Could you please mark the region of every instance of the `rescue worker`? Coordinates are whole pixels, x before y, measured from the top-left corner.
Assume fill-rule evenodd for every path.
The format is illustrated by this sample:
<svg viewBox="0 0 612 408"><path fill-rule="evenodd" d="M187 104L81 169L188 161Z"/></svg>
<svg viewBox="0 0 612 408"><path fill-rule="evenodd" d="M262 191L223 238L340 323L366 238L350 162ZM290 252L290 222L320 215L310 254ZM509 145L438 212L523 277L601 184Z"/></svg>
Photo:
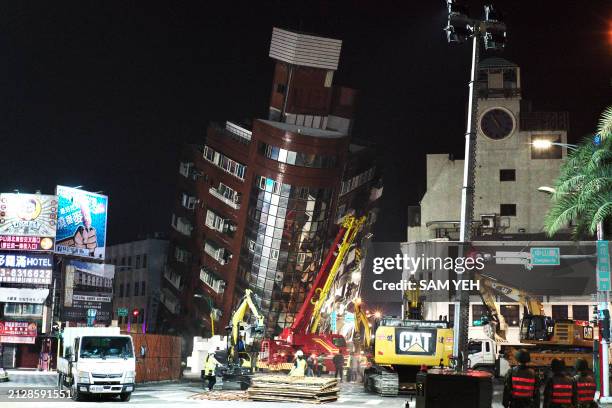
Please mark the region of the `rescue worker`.
<svg viewBox="0 0 612 408"><path fill-rule="evenodd" d="M519 364L508 371L504 380L503 405L506 408L540 408L540 384L535 371L527 366L530 360L530 353L522 348L515 353L515 357Z"/></svg>
<svg viewBox="0 0 612 408"><path fill-rule="evenodd" d="M314 377L314 373L317 359L316 355L313 353L308 357L307 362L307 369L306 376L310 377Z"/></svg>
<svg viewBox="0 0 612 408"><path fill-rule="evenodd" d="M544 390L544 408L568 408L573 407L573 398L575 385L573 379L565 373L565 366L563 361L558 359L553 359L551 363L551 367L553 375L546 382Z"/></svg>
<svg viewBox="0 0 612 408"><path fill-rule="evenodd" d="M305 359L302 351L298 350L295 354L294 368L290 371L289 375L292 376L300 377L304 377L306 372L307 364L306 359Z"/></svg>
<svg viewBox="0 0 612 408"><path fill-rule="evenodd" d="M340 353L336 353L338 354L334 355L332 360L336 371L335 372L335 378L339 378L339 381L342 382L343 380L344 360L344 356Z"/></svg>
<svg viewBox="0 0 612 408"><path fill-rule="evenodd" d="M208 381L208 390L211 392L216 382L216 378L215 369L220 363L216 360L215 355L216 350L213 348L209 350L209 351L207 356L205 360L204 369L205 377Z"/></svg>
<svg viewBox="0 0 612 408"><path fill-rule="evenodd" d="M597 404L594 400L594 396L596 389L596 383L592 372L589 368L587 362L583 359L579 359L576 361L575 368L577 373L574 377L575 386L574 401L576 408L597 408Z"/></svg>

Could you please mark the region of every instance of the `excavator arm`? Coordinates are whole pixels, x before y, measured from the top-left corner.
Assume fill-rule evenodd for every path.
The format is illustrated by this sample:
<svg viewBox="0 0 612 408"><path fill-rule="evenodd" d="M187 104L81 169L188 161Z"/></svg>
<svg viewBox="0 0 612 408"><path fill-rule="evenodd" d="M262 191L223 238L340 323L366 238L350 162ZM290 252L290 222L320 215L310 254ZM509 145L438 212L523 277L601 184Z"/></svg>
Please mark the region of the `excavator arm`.
<svg viewBox="0 0 612 408"><path fill-rule="evenodd" d="M355 319L354 333L353 338L358 337L360 345L363 345L367 349L369 349L371 345L371 328L365 312L363 311L361 299L356 299L354 303ZM360 338L362 329L363 327L363 339Z"/></svg>
<svg viewBox="0 0 612 408"><path fill-rule="evenodd" d="M241 302L232 315L231 353L234 354L234 349L238 342L239 338L240 324L243 323L247 311L250 311L255 321L255 331L263 333L264 327L264 316L257 305L253 300L252 296L252 292L250 289L246 289L243 298Z"/></svg>

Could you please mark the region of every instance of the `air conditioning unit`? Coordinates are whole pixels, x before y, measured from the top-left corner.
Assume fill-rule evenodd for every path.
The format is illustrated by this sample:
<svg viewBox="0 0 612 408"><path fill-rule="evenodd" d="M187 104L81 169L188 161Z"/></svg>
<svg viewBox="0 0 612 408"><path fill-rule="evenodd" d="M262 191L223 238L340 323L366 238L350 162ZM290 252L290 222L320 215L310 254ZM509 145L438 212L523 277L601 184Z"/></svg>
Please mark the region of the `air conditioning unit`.
<svg viewBox="0 0 612 408"><path fill-rule="evenodd" d="M495 229L496 225L496 215L494 214L484 214L482 215L481 216L481 226L482 228L491 229Z"/></svg>

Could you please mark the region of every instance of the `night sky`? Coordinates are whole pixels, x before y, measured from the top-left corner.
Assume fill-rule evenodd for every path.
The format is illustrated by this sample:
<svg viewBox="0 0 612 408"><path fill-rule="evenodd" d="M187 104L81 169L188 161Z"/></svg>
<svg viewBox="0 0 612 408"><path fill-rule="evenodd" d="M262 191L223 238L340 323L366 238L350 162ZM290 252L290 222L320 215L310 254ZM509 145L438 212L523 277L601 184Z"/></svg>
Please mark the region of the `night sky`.
<svg viewBox="0 0 612 408"><path fill-rule="evenodd" d="M419 201L425 189L425 153L463 152L470 46L448 47L442 28L446 20L445 1L310 1L190 2L128 2L120 1L30 2L1 2L0 7L0 191L12 191L53 193L56 183L109 194L109 244L132 240L140 233L167 230L178 169L178 151L183 142L202 142L208 122L266 116L273 64L267 55L272 27L292 28L343 39L343 49L335 84L358 88L361 92L354 136L379 143L386 178L382 210L376 239L383 241L405 240L406 207ZM532 101L535 110L565 110L570 112L570 139L576 140L594 128L601 110L612 103L612 3L605 1L505 1L494 2L504 12L508 26L508 45L502 56L522 66L523 97ZM482 2L470 2L473 16L481 16Z"/></svg>

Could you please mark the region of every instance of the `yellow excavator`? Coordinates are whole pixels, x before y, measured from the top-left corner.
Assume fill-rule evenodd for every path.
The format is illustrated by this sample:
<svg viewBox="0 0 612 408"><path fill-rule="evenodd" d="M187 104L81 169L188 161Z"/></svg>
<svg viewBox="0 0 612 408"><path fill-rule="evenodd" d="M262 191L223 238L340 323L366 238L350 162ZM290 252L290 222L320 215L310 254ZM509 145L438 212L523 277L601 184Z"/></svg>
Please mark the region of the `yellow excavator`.
<svg viewBox="0 0 612 408"><path fill-rule="evenodd" d="M372 336L371 323L366 312L363 308L362 300L359 298L353 302L354 308L355 318L353 338L353 342L355 351L357 354L370 349L372 341ZM374 319L378 319L381 317L380 312L375 312L373 315Z"/></svg>
<svg viewBox="0 0 612 408"><path fill-rule="evenodd" d="M241 302L232 314L231 325L226 328L229 333L227 337L227 363L220 368L221 375L223 380L223 389L234 389L239 388L243 390L247 389L250 385L254 367L252 355L247 349L250 345L253 352L257 349L257 345L258 341L263 335L265 327L264 324L264 316L256 303L253 299L253 295L251 289L246 289ZM250 310L251 324L245 320L246 316Z"/></svg>
<svg viewBox="0 0 612 408"><path fill-rule="evenodd" d="M364 389L369 392L375 392L383 396L393 396L402 393L414 392L416 385L416 375L423 366L432 367L449 366L449 359L453 351L453 330L449 325L449 321L431 321L423 320L422 311L422 303L417 289L407 291L404 295L404 318L386 316L375 321L373 326L372 365L364 371Z"/></svg>
<svg viewBox="0 0 612 408"><path fill-rule="evenodd" d="M539 300L528 292L500 282L495 278L482 274L476 274L475 278L479 280L481 297L489 314L481 324L489 324L492 328L488 334L498 345L500 355L504 356L512 366L518 363L514 359L514 352L521 347L527 348L531 354L531 366L538 368L548 367L553 358L564 360L567 366L573 366L577 358L582 358L591 362L594 336L594 328L589 322L566 319L560 320L554 320L550 317L545 315L543 306ZM506 341L507 326L495 297L501 295L506 297L520 304L526 311L520 324L520 344L511 344Z"/></svg>

